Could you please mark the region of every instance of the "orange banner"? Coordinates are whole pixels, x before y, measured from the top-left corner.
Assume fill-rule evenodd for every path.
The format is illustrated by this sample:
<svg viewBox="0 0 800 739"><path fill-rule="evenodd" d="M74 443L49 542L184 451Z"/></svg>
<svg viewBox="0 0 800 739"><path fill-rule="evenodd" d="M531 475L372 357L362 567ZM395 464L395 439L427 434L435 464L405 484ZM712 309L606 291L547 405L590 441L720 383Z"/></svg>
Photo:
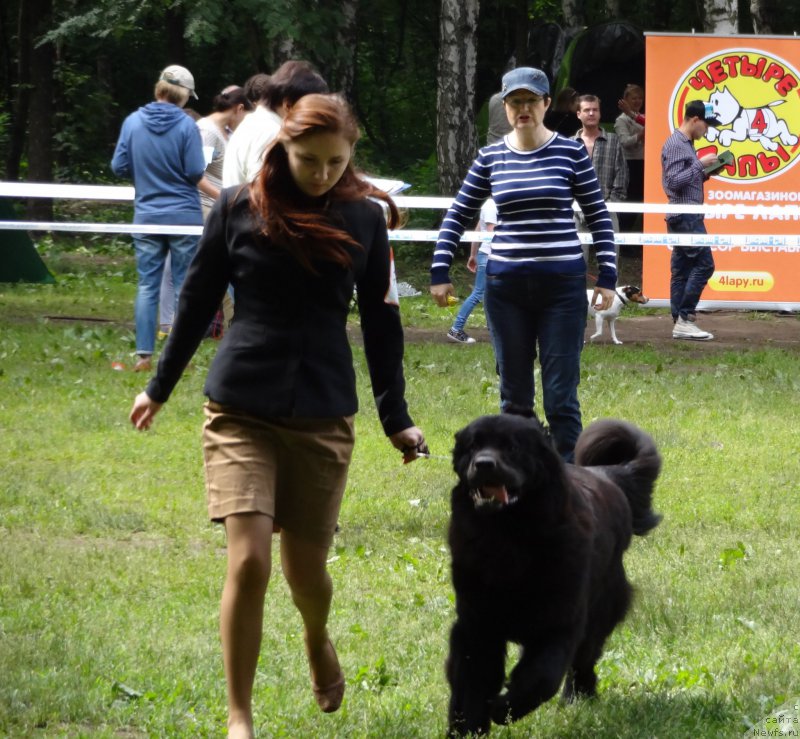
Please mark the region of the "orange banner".
<svg viewBox="0 0 800 739"><path fill-rule="evenodd" d="M800 246L796 243L784 244L775 236L800 234L800 173L800 70L800 39L793 37L678 35L646 35L646 87L645 196L646 203L667 203L661 183L661 148L668 137L681 123L685 104L694 99L710 104L721 126L709 128L707 135L695 144L698 154L731 152L732 160L705 183L705 204L734 206L732 213L706 213L705 223L709 234L756 235L749 239L711 240L716 269L703 294L700 308L737 307L772 309L800 309ZM643 290L657 303L669 300L671 246L645 246L643 250ZM647 233L667 233L663 213L645 213L643 230Z"/></svg>

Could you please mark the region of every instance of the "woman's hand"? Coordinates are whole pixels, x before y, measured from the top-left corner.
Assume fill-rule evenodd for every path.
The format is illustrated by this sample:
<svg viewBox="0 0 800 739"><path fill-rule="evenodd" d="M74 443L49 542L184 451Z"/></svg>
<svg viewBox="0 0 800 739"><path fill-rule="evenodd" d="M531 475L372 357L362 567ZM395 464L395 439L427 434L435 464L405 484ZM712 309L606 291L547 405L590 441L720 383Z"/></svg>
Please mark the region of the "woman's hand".
<svg viewBox="0 0 800 739"><path fill-rule="evenodd" d="M434 301L439 307L447 307L449 303L448 300L449 295L454 297L454 289L452 283L445 283L447 284L430 285L430 291Z"/></svg>
<svg viewBox="0 0 800 739"><path fill-rule="evenodd" d="M394 447L403 453L403 463L409 463L419 456L430 454L422 432L419 428L414 426L403 430L394 434L389 437L390 441Z"/></svg>
<svg viewBox="0 0 800 739"><path fill-rule="evenodd" d="M597 312L605 310L611 307L615 296L615 291L607 288L595 287L591 300L591 305Z"/></svg>
<svg viewBox="0 0 800 739"><path fill-rule="evenodd" d="M136 396L129 418L136 429L141 431L149 429L153 422L155 416L161 408L163 404L153 400L148 396L146 392L142 392Z"/></svg>

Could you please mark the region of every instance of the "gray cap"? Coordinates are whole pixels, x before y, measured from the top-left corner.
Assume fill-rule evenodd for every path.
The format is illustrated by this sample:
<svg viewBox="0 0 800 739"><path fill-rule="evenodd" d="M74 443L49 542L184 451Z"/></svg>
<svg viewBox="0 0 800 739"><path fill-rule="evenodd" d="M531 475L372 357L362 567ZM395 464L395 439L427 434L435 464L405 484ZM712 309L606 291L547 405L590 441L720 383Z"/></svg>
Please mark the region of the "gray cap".
<svg viewBox="0 0 800 739"><path fill-rule="evenodd" d="M503 99L516 90L524 89L536 94L544 96L550 94L550 90L549 81L545 73L541 70L529 67L519 67L508 72L503 76L501 92Z"/></svg>
<svg viewBox="0 0 800 739"><path fill-rule="evenodd" d="M170 65L162 71L159 80L167 82L188 89L192 97L198 99L195 89L195 84L193 76L185 67L178 65Z"/></svg>

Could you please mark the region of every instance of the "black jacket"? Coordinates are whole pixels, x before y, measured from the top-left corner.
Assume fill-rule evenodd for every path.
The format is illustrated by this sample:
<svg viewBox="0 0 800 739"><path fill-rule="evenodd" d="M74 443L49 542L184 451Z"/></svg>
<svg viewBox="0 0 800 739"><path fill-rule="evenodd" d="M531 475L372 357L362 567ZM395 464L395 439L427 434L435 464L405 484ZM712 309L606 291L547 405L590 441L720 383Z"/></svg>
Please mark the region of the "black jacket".
<svg viewBox="0 0 800 739"><path fill-rule="evenodd" d="M229 283L234 286L235 316L221 343L206 380L205 393L212 400L263 418L290 417L321 418L351 415L357 411L356 381L345 323L356 285L365 351L379 416L387 436L413 425L404 399L403 334L397 305L386 302L391 276L390 252L384 216L380 206L367 200L326 205L329 220L346 230L364 248L350 247L353 264L351 270L327 261L315 262L316 275L302 266L290 252L257 233L246 187L238 196L236 188L225 189L210 214L196 254L182 286L176 319L147 392L155 402L166 401L203 337Z"/></svg>

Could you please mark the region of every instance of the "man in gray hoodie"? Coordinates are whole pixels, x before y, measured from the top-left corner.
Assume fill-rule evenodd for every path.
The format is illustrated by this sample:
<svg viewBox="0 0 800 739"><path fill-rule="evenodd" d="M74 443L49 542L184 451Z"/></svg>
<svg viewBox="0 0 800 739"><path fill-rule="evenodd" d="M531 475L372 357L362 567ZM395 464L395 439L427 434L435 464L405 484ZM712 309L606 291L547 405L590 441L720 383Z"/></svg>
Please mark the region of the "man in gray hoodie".
<svg viewBox="0 0 800 739"><path fill-rule="evenodd" d="M155 100L129 115L124 121L111 164L115 175L133 179L135 191L134 224L202 226L203 221L197 184L206 169L200 134L194 121L182 111L190 96L197 98L193 76L186 68L172 64L162 71L155 87ZM188 267L197 247L199 235L133 234L138 274L135 314L137 359L134 371L149 371L155 346L158 305L162 274L167 255L171 255L172 270L176 301Z"/></svg>

